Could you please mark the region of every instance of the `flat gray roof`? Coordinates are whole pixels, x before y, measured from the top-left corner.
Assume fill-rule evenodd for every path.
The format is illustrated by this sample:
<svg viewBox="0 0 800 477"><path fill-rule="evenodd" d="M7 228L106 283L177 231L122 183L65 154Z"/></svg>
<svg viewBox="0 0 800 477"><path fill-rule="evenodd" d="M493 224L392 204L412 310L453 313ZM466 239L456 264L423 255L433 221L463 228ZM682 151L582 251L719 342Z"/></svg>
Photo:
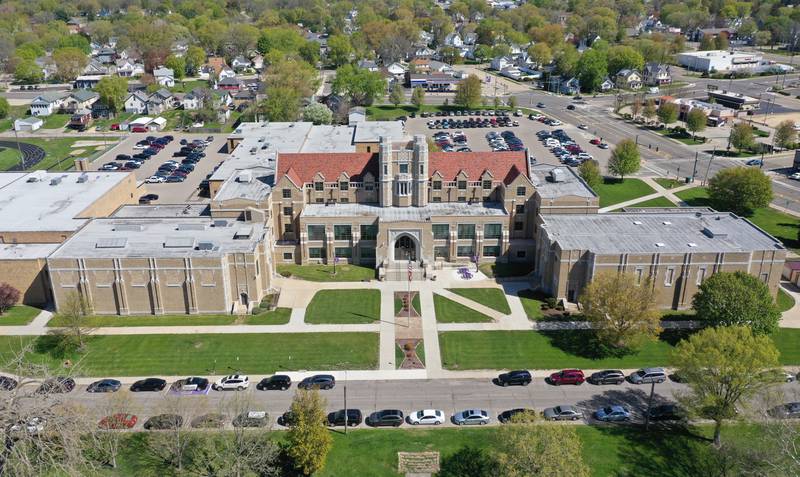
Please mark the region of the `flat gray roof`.
<svg viewBox="0 0 800 477"><path fill-rule="evenodd" d="M671 210L660 213L612 213L581 215L542 215L542 227L546 230L551 241L557 242L563 250L587 250L597 254L640 253L676 253L733 252L784 249L779 241L750 222L731 213L717 212Z"/></svg>
<svg viewBox="0 0 800 477"><path fill-rule="evenodd" d="M531 166L531 177L537 191L542 198L549 199L553 199L566 196L573 196L589 198L593 198L597 197L593 190L577 175L573 169L567 166L546 164L535 164ZM551 182L550 177L551 171L555 169L559 169L563 171L563 182Z"/></svg>
<svg viewBox="0 0 800 477"><path fill-rule="evenodd" d="M390 222L413 221L422 221L435 217L463 216L468 217L476 217L493 216L502 217L508 215L500 202L489 202L472 204L457 202L449 202L447 203L431 203L423 207L382 207L377 204L361 204L355 203L323 205L319 204L310 204L305 206L301 216L308 219L338 217L368 217L377 218L381 221Z"/></svg>
<svg viewBox="0 0 800 477"><path fill-rule="evenodd" d="M243 171L239 171L224 182L213 199L216 201L221 201L233 199L245 199L258 201L266 198L270 193L272 188L269 184L274 183L274 169L258 167Z"/></svg>
<svg viewBox="0 0 800 477"><path fill-rule="evenodd" d="M0 244L0 260L26 260L46 258L60 246L60 244L54 243L48 243L42 244L36 243L26 244Z"/></svg>
<svg viewBox="0 0 800 477"><path fill-rule="evenodd" d="M112 216L116 218L149 218L190 217L210 216L208 204L165 204L163 205L128 205L120 207Z"/></svg>
<svg viewBox="0 0 800 477"><path fill-rule="evenodd" d="M379 142L381 137L388 137L396 141L401 140L406 138L405 128L401 121L363 121L357 123L353 142L357 143L372 142Z"/></svg>
<svg viewBox="0 0 800 477"><path fill-rule="evenodd" d="M6 174L0 175L0 185L5 178L5 184L0 187L0 231L70 231L79 229L87 220L75 218L108 192L130 176L130 172L102 172L98 171L76 172L57 172L35 171L18 177L14 180ZM55 180L56 184L50 184Z"/></svg>
<svg viewBox="0 0 800 477"><path fill-rule="evenodd" d="M235 252L249 252L254 250L259 242L263 240L264 230L263 225L226 220L204 218L120 219L116 218L93 220L65 242L52 254L50 258L120 258L133 257L150 258L212 257Z"/></svg>

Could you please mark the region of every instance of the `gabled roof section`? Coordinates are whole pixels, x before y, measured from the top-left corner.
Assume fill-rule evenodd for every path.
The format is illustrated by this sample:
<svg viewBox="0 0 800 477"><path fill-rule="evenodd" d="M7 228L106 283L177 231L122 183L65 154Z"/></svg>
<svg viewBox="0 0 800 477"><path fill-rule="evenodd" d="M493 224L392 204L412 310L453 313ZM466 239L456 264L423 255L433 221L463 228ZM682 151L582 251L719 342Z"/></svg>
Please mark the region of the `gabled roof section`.
<svg viewBox="0 0 800 477"><path fill-rule="evenodd" d="M285 153L278 155L277 163L278 179L292 171L296 177L289 177L300 186L305 183L313 182L314 178L318 173L327 178L337 178L343 173L347 174L354 182L362 181L362 177L366 172L370 172L377 177L378 165L378 155L374 153Z"/></svg>
<svg viewBox="0 0 800 477"><path fill-rule="evenodd" d="M525 151L486 152L431 152L429 158L429 169L432 173L439 172L445 180L454 180L460 171L464 171L468 177L478 179L487 171L494 177L506 177L512 167L516 167L518 174L527 171L526 156Z"/></svg>
<svg viewBox="0 0 800 477"><path fill-rule="evenodd" d="M504 179L503 178L503 183L507 185L513 182L521 173L519 169L518 169L516 165L512 165L510 169L508 171Z"/></svg>

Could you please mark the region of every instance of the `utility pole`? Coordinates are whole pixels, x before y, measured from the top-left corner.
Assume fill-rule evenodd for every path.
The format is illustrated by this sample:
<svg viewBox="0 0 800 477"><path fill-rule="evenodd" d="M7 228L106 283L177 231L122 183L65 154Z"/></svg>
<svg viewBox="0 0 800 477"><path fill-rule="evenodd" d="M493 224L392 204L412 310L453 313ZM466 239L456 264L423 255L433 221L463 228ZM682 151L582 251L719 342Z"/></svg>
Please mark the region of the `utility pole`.
<svg viewBox="0 0 800 477"><path fill-rule="evenodd" d="M348 419L347 396L347 370L345 370L345 381L343 386L344 404L345 421L344 432L345 436L347 433L348 423Z"/></svg>
<svg viewBox="0 0 800 477"><path fill-rule="evenodd" d="M692 175L691 177L691 181L694 182L697 171L697 167L699 151L696 151Z"/></svg>
<svg viewBox="0 0 800 477"><path fill-rule="evenodd" d="M645 417L645 430L649 430L650 416L652 406L652 402L654 395L654 393L655 381L651 381L651 389L650 394L648 400L648 406L647 411Z"/></svg>
<svg viewBox="0 0 800 477"><path fill-rule="evenodd" d="M716 146L715 146L712 152L712 154L709 160L709 161L702 185L705 186L708 180L708 176L710 169L711 164L716 153Z"/></svg>
<svg viewBox="0 0 800 477"><path fill-rule="evenodd" d="M25 166L24 154L22 153L18 137L18 132L15 125L15 121L12 117L12 124L14 131L15 137L15 141L20 158L21 166L21 171L24 171L26 167Z"/></svg>

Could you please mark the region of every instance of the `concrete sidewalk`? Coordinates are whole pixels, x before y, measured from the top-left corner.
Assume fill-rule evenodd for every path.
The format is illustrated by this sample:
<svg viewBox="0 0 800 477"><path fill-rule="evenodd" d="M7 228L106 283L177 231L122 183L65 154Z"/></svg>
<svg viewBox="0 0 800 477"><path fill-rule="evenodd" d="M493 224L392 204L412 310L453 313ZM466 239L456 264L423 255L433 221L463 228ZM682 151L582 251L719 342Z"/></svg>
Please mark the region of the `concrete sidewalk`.
<svg viewBox="0 0 800 477"><path fill-rule="evenodd" d="M601 213L609 212L626 207L635 207L636 204L663 197L673 202L678 206L686 206L685 202L681 201L675 194L688 189L699 187L699 183L692 183L668 190L662 187L650 177L637 177L645 182L657 191L654 193L650 194L602 208L597 211Z"/></svg>

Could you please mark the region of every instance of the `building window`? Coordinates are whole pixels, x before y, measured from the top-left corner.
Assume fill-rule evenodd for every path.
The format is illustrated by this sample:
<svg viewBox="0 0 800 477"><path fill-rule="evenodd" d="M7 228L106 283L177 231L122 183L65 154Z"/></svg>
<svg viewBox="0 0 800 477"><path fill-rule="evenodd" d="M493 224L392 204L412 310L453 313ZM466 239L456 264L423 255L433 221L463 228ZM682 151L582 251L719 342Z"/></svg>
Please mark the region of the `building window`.
<svg viewBox="0 0 800 477"><path fill-rule="evenodd" d="M459 196L457 199L458 202L466 202L466 197L464 196Z"/></svg>
<svg viewBox="0 0 800 477"><path fill-rule="evenodd" d="M335 240L349 240L352 238L351 225L334 225L334 236Z"/></svg>
<svg viewBox="0 0 800 477"><path fill-rule="evenodd" d="M375 259L376 257L376 249L373 247L364 247L360 248L360 255L361 259Z"/></svg>
<svg viewBox="0 0 800 477"><path fill-rule="evenodd" d="M283 207L283 215L288 216L294 215L293 214L293 209L290 205L290 207Z"/></svg>
<svg viewBox="0 0 800 477"><path fill-rule="evenodd" d="M373 224L368 225L360 225L360 234L362 240L376 240L378 232L378 226Z"/></svg>
<svg viewBox="0 0 800 477"><path fill-rule="evenodd" d="M352 248L348 247L336 247L334 251L336 259L337 258L346 258L348 259L352 257Z"/></svg>
<svg viewBox="0 0 800 477"><path fill-rule="evenodd" d="M349 203L349 198L345 197L341 198L340 199L340 203Z"/></svg>
<svg viewBox="0 0 800 477"><path fill-rule="evenodd" d="M642 280L643 274L643 270L641 267L637 267L635 271L635 283L636 285L640 285Z"/></svg>
<svg viewBox="0 0 800 477"><path fill-rule="evenodd" d="M500 253L500 246L484 246L483 249L483 255L487 257L498 257Z"/></svg>
<svg viewBox="0 0 800 477"><path fill-rule="evenodd" d="M473 246L469 245L470 246L458 246L457 249L457 256L460 257L472 257L474 254L474 250Z"/></svg>
<svg viewBox="0 0 800 477"><path fill-rule="evenodd" d="M307 228L308 240L325 240L325 225L308 225Z"/></svg>
<svg viewBox="0 0 800 477"><path fill-rule="evenodd" d="M289 199L292 197L292 193L291 189L282 189L282 197L285 199Z"/></svg>
<svg viewBox="0 0 800 477"><path fill-rule="evenodd" d="M526 251L524 250L518 250L516 253L516 257L519 258L525 258L526 256Z"/></svg>
<svg viewBox="0 0 800 477"><path fill-rule="evenodd" d="M432 226L433 238L438 240L439 239L449 239L449 224L433 224Z"/></svg>
<svg viewBox="0 0 800 477"><path fill-rule="evenodd" d="M520 231L524 230L524 223L520 221L518 221L514 223L514 230L516 231Z"/></svg>
<svg viewBox="0 0 800 477"><path fill-rule="evenodd" d="M293 253L291 252L287 252L283 253L283 258L285 261L289 261L293 260Z"/></svg>
<svg viewBox="0 0 800 477"><path fill-rule="evenodd" d="M293 223L289 222L291 223L285 223L284 226L284 232L287 233L292 233L294 232Z"/></svg>
<svg viewBox="0 0 800 477"><path fill-rule="evenodd" d="M500 238L502 234L502 224L486 224L484 228L484 238Z"/></svg>
<svg viewBox="0 0 800 477"><path fill-rule="evenodd" d="M527 191L526 187L522 186L518 187L517 188L517 196L525 196Z"/></svg>
<svg viewBox="0 0 800 477"><path fill-rule="evenodd" d="M516 205L515 207L515 211L517 214L521 214L525 212L525 205Z"/></svg>
<svg viewBox="0 0 800 477"><path fill-rule="evenodd" d="M339 186L340 190L346 191L349 190L349 182L340 182Z"/></svg>
<svg viewBox="0 0 800 477"><path fill-rule="evenodd" d="M397 194L397 195L402 196L408 196L410 192L410 186L409 182L405 181L400 181L402 182L396 182Z"/></svg>
<svg viewBox="0 0 800 477"><path fill-rule="evenodd" d="M457 181L457 188L460 190L466 190L467 186L467 181Z"/></svg>
<svg viewBox="0 0 800 477"><path fill-rule="evenodd" d="M366 183L364 189L365 187L365 191L373 191L374 189L374 184L372 183Z"/></svg>
<svg viewBox="0 0 800 477"><path fill-rule="evenodd" d="M419 167L419 173L420 175L424 175L424 164L420 164Z"/></svg>
<svg viewBox="0 0 800 477"><path fill-rule="evenodd" d="M441 190L442 188L442 182L440 181L434 181L433 184L433 190Z"/></svg>
<svg viewBox="0 0 800 477"><path fill-rule="evenodd" d="M409 167L408 163L400 163L399 166L399 172L403 174L407 174L409 171Z"/></svg>
<svg viewBox="0 0 800 477"><path fill-rule="evenodd" d="M475 239L475 224L458 224L457 233L458 239Z"/></svg>
<svg viewBox="0 0 800 477"><path fill-rule="evenodd" d="M432 198L432 202L436 203L440 203L442 201L440 196L435 196L433 197Z"/></svg>
<svg viewBox="0 0 800 477"><path fill-rule="evenodd" d="M671 267L667 269L665 276L665 280L664 285L670 288L673 284L674 276L675 269Z"/></svg>
<svg viewBox="0 0 800 477"><path fill-rule="evenodd" d="M486 180L482 181L482 188L485 190L490 190L492 187L492 181L490 180Z"/></svg>
<svg viewBox="0 0 800 477"><path fill-rule="evenodd" d="M320 259L323 257L324 253L324 249L320 247L311 247L308 249L309 253L309 258L314 259Z"/></svg>
<svg viewBox="0 0 800 477"><path fill-rule="evenodd" d="M318 203L324 203L324 199L322 198L316 198L315 202Z"/></svg>
<svg viewBox="0 0 800 477"><path fill-rule="evenodd" d="M696 283L697 285L701 285L705 279L706 269L705 267L702 267L698 269L697 275L697 279Z"/></svg>
<svg viewBox="0 0 800 477"><path fill-rule="evenodd" d="M761 280L765 283L767 283L769 278L769 277L768 273L762 273L760 276Z"/></svg>
<svg viewBox="0 0 800 477"><path fill-rule="evenodd" d="M446 246L435 246L434 249L434 257L435 259L440 258L446 260L448 259L448 247Z"/></svg>
<svg viewBox="0 0 800 477"><path fill-rule="evenodd" d="M322 183L324 182L315 182L314 185L315 191L323 191L324 184Z"/></svg>

